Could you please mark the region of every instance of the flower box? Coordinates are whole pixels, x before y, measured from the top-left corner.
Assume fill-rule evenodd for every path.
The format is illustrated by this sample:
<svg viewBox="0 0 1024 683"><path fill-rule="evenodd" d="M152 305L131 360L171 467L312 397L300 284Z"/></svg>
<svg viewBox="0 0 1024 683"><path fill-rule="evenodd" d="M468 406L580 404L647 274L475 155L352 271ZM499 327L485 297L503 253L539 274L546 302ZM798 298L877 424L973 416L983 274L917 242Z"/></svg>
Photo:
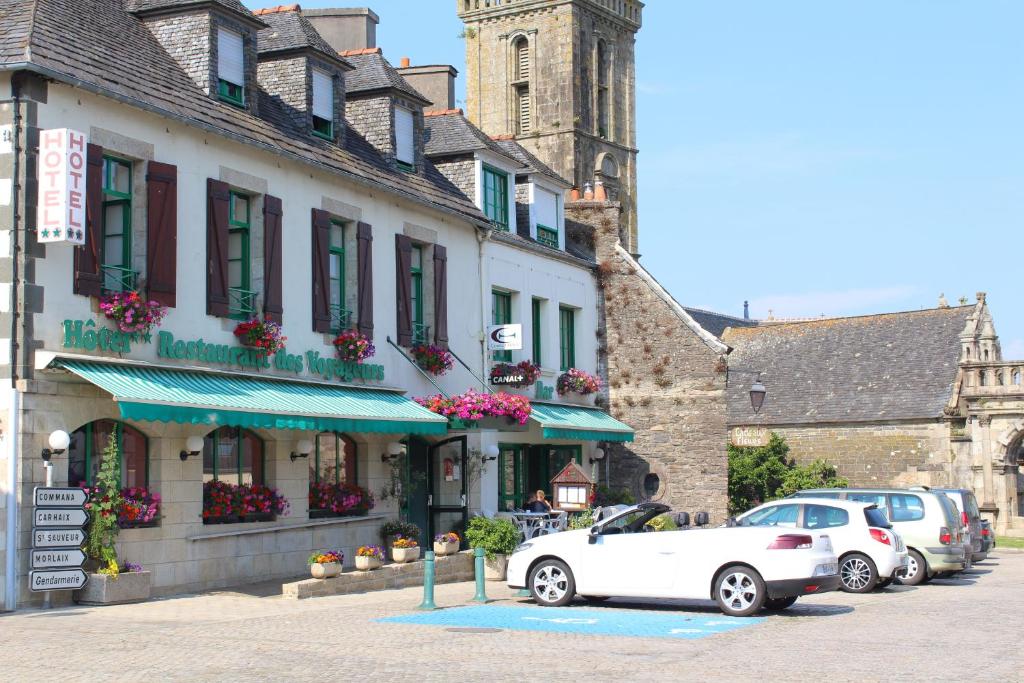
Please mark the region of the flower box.
<svg viewBox="0 0 1024 683"><path fill-rule="evenodd" d="M137 602L148 600L151 594L151 572L147 571L139 572L125 572L118 574L116 578L108 574L91 573L85 586L73 592L73 600L79 604L98 605L107 605Z"/></svg>
<svg viewBox="0 0 1024 683"><path fill-rule="evenodd" d="M485 579L492 581L505 581L507 576L508 556L503 554L495 554L493 558L485 559Z"/></svg>
<svg viewBox="0 0 1024 683"><path fill-rule="evenodd" d="M436 555L441 556L456 554L459 550L460 543L456 540L451 542L434 542L433 547Z"/></svg>
<svg viewBox="0 0 1024 683"><path fill-rule="evenodd" d="M499 418L503 429L507 426L527 424L532 410L529 400L523 396L501 392L494 394L484 394L469 390L462 394L450 397L439 395L413 398L416 402L429 410L452 420L458 420L465 424L476 422L486 418Z"/></svg>
<svg viewBox="0 0 1024 683"><path fill-rule="evenodd" d="M331 578L337 576L341 571L341 564L337 562L329 562L327 563L312 563L310 566L310 570L312 578L319 579Z"/></svg>
<svg viewBox="0 0 1024 683"><path fill-rule="evenodd" d="M391 553L393 561L397 563L402 564L413 561L418 560L420 556L420 547L418 546L404 548L396 547L391 547Z"/></svg>
<svg viewBox="0 0 1024 683"><path fill-rule="evenodd" d="M357 570L364 571L376 570L382 566L382 561L378 557L366 556L355 556L355 566Z"/></svg>

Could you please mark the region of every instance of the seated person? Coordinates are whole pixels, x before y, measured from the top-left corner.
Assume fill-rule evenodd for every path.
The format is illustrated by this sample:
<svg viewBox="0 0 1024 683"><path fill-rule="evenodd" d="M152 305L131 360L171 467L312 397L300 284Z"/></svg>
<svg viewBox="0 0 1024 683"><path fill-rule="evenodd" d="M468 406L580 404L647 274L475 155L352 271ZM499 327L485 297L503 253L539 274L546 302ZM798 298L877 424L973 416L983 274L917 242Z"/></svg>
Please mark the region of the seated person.
<svg viewBox="0 0 1024 683"><path fill-rule="evenodd" d="M550 512L551 506L546 500L545 492L542 490L537 490L531 497L525 508L527 512L542 513Z"/></svg>

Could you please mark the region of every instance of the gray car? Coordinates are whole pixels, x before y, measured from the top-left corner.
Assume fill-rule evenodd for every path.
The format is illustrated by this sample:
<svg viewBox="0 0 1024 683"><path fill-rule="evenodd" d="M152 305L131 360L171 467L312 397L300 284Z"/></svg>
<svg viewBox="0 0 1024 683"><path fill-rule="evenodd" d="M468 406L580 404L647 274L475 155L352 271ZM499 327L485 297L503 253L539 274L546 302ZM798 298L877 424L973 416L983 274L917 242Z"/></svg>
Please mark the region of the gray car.
<svg viewBox="0 0 1024 683"><path fill-rule="evenodd" d="M930 491L943 493L953 501L957 508L961 518L965 540L969 539L971 550L971 562L982 562L987 556L987 550L983 547L982 536L982 521L979 508L974 493L967 489L957 488L931 488Z"/></svg>

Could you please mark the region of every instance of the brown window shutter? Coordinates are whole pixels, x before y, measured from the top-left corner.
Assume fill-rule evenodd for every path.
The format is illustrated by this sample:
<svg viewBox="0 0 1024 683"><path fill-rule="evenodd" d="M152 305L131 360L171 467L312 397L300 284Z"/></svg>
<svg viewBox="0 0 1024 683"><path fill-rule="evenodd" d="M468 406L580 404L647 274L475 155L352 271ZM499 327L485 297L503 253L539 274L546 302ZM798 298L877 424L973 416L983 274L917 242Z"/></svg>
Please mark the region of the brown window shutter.
<svg viewBox="0 0 1024 683"><path fill-rule="evenodd" d="M330 294L328 290L330 279L329 261L331 220L329 212L318 209L312 209L312 297L313 331L327 333L331 332Z"/></svg>
<svg viewBox="0 0 1024 683"><path fill-rule="evenodd" d="M86 190L86 233L84 245L75 247L74 254L74 267L73 290L76 294L99 297L102 289L101 258L101 247L103 187L103 149L100 145L87 144Z"/></svg>
<svg viewBox="0 0 1024 683"><path fill-rule="evenodd" d="M282 323L283 306L282 213L282 202L280 198L264 195L264 222L264 319Z"/></svg>
<svg viewBox="0 0 1024 683"><path fill-rule="evenodd" d="M411 294L411 239L405 235L397 234L396 239L396 277L397 343L401 346L411 346L412 341Z"/></svg>
<svg viewBox="0 0 1024 683"><path fill-rule="evenodd" d="M230 195L228 184L214 179L208 178L208 223L207 246L207 314L219 317L229 317L230 299L228 288L229 203Z"/></svg>
<svg viewBox="0 0 1024 683"><path fill-rule="evenodd" d="M177 206L177 166L151 161L147 165L147 235L146 278L148 297L166 306L172 307L176 305Z"/></svg>
<svg viewBox="0 0 1024 683"><path fill-rule="evenodd" d="M357 270L358 322L358 332L372 340L374 331L373 314L372 236L372 227L366 223L360 221L357 225Z"/></svg>
<svg viewBox="0 0 1024 683"><path fill-rule="evenodd" d="M446 269L447 263L446 250L445 246L434 244L433 249L433 279L434 301L434 340L436 345L442 348L448 348L447 311L447 274Z"/></svg>

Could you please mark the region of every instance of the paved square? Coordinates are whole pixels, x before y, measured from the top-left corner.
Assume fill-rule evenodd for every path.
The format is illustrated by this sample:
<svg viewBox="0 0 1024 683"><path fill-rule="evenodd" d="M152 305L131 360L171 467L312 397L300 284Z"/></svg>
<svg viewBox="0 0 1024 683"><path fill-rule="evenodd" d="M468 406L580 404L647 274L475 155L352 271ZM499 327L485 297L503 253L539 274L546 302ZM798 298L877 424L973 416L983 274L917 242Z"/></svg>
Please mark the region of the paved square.
<svg viewBox="0 0 1024 683"><path fill-rule="evenodd" d="M647 609L631 609L614 607L612 602L608 607L589 608L485 605L453 608L386 618L378 621L390 623L470 628L505 629L516 631L534 631L627 637L696 639L760 624L765 618L745 618L717 617L681 612L666 613Z"/></svg>

